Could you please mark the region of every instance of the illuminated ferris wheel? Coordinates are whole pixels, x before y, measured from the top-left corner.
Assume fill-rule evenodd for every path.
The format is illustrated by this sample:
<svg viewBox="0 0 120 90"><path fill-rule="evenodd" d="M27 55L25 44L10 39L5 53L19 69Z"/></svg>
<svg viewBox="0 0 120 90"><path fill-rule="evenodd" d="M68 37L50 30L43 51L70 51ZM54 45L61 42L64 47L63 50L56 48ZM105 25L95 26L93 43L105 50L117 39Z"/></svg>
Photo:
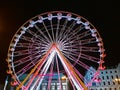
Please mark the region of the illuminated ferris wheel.
<svg viewBox="0 0 120 90"><path fill-rule="evenodd" d="M71 86L72 90L86 90L92 81L96 78L99 71L102 67L103 69L102 64L104 61L104 55L105 57L103 43L101 38L97 30L96 29L89 21L82 17L76 14L70 12L60 11L53 11L51 12L47 12L36 16L32 18L22 25L15 34L12 40L9 47L7 60L9 69L8 73L10 73L11 74L14 81L12 84L16 84L18 86L16 90L40 90L42 84L46 79L47 77L47 83L46 88L48 88L44 90L52 90L50 85L54 78L55 73L57 77L56 81L59 82L57 83L62 83L61 74L62 74L67 78L69 83ZM94 77L88 82L84 79L85 74L88 70L94 73ZM58 84L60 85L59 89L55 89L58 90L64 90L62 86L62 84ZM94 70L89 69L92 67ZM86 84L83 83L86 82Z"/></svg>

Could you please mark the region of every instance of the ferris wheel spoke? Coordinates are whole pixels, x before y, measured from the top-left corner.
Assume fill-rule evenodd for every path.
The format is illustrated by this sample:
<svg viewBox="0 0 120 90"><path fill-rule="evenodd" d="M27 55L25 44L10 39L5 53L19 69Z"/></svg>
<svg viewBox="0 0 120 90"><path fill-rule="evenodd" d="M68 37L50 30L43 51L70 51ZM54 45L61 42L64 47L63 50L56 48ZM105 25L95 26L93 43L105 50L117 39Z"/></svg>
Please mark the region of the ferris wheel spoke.
<svg viewBox="0 0 120 90"><path fill-rule="evenodd" d="M29 70L36 65L39 61L38 62L39 57L35 57L37 58L34 58L34 60L24 67L16 72L16 75L18 75L18 78L22 77L22 75L23 75Z"/></svg>
<svg viewBox="0 0 120 90"><path fill-rule="evenodd" d="M53 29L53 25L52 20L50 20L50 24L52 32L53 41L55 42L55 37Z"/></svg>
<svg viewBox="0 0 120 90"><path fill-rule="evenodd" d="M73 31L73 27L76 25L76 21L73 21L67 28L67 29L64 33L65 37L68 33L68 36L71 31L72 29Z"/></svg>
<svg viewBox="0 0 120 90"><path fill-rule="evenodd" d="M84 45L90 44L97 43L96 39L94 38L90 38L88 39L80 40L81 46Z"/></svg>
<svg viewBox="0 0 120 90"><path fill-rule="evenodd" d="M50 46L49 44L45 45L47 44L41 43L36 44L38 43L31 44L33 43L18 43L16 46L16 48L21 49L18 51L14 51L15 55L16 54L18 53L19 56L20 50L22 53L22 50L24 54L25 51L23 50L34 51L38 51L38 50L42 52L42 51L46 51Z"/></svg>
<svg viewBox="0 0 120 90"><path fill-rule="evenodd" d="M43 25L49 37L51 42L53 42L52 38L44 22L42 22Z"/></svg>
<svg viewBox="0 0 120 90"><path fill-rule="evenodd" d="M99 59L99 58L88 55L87 55L83 53L81 54L81 58L88 60L93 62L98 63Z"/></svg>
<svg viewBox="0 0 120 90"><path fill-rule="evenodd" d="M31 39L35 41L33 42L36 44L39 43L37 44L41 43L45 44L43 43L48 44L50 43L50 42L42 37L39 36L38 38L35 38Z"/></svg>
<svg viewBox="0 0 120 90"><path fill-rule="evenodd" d="M65 43L64 41L63 44L65 48L70 48L79 49L80 47L80 45L78 41L76 40L77 41L73 40L75 41L70 41ZM78 43L75 43L76 42Z"/></svg>
<svg viewBox="0 0 120 90"><path fill-rule="evenodd" d="M20 65L28 62L32 60L32 57L37 55L38 53L39 52L33 54L31 55L26 56L28 57L24 57L16 61L14 61L15 67L19 66Z"/></svg>
<svg viewBox="0 0 120 90"><path fill-rule="evenodd" d="M37 37L41 37L35 33L37 32L34 32L30 29L29 28L26 32L32 35L32 37L39 38ZM42 36L41 38L43 39Z"/></svg>
<svg viewBox="0 0 120 90"><path fill-rule="evenodd" d="M99 52L99 47L90 47L82 46L81 49L82 52Z"/></svg>
<svg viewBox="0 0 120 90"><path fill-rule="evenodd" d="M52 63L50 67L50 73L48 74L52 74L48 76L49 78L48 83L47 90L50 90L51 86L52 76L54 73L53 69L54 65L54 61L52 61Z"/></svg>
<svg viewBox="0 0 120 90"><path fill-rule="evenodd" d="M38 31L46 40L44 41L50 42L50 39L45 35L47 34L44 34L40 28L36 25L35 26L35 27ZM39 35L39 37L40 37L40 36Z"/></svg>
<svg viewBox="0 0 120 90"><path fill-rule="evenodd" d="M58 41L64 40L69 34L70 33L72 29L75 25L76 24L74 20L71 25L70 23L70 25L71 26L67 27L67 30L63 32L65 33L61 34L61 36L60 36ZM64 27L64 29L65 29L65 28ZM62 37L63 36L65 37Z"/></svg>
<svg viewBox="0 0 120 90"><path fill-rule="evenodd" d="M81 79L83 81L84 81L84 77L73 65L73 67L75 71Z"/></svg>
<svg viewBox="0 0 120 90"><path fill-rule="evenodd" d="M37 68L37 70L32 78L28 84L26 88L29 88L30 85L30 86L36 76L38 75L38 73L40 70L43 64L45 63L46 59L51 51L52 48L51 48L46 52L46 54L43 56L43 58L41 58L40 62L37 65L35 65L35 67L32 69L32 71L28 74L28 76L25 78L25 80L22 82L23 85L27 80L30 76L35 70ZM34 82L34 84L31 86L31 90L33 90L33 89L38 81ZM43 75L43 74L40 74ZM39 67L38 66L39 66ZM37 67L38 67L38 68Z"/></svg>
<svg viewBox="0 0 120 90"><path fill-rule="evenodd" d="M55 36L56 40L57 43L58 39L58 34L59 36L58 32L59 34L60 24L60 19L57 19L57 23Z"/></svg>
<svg viewBox="0 0 120 90"><path fill-rule="evenodd" d="M73 46L69 47L65 46L65 48L63 52L66 51L67 52L68 51L73 53L78 52L80 51L80 47L79 49L77 45L76 48L71 47Z"/></svg>
<svg viewBox="0 0 120 90"><path fill-rule="evenodd" d="M63 36L61 40L58 41L65 43L66 42L70 42L68 41L72 42L76 40L77 39L75 38L80 36L76 34L78 34L80 30L77 29L83 29L81 27L82 25L76 28L76 29L71 31L67 34L64 35L64 38ZM76 32L76 30L77 30L77 31ZM71 33L72 32L74 33ZM69 33L70 33L70 34L69 35ZM66 38L67 38L67 39L66 40Z"/></svg>
<svg viewBox="0 0 120 90"><path fill-rule="evenodd" d="M32 35L35 39L35 42L37 38L38 40L37 39L38 42L42 41L48 43L49 43L48 39L47 41L46 38L44 38L39 35L35 32L31 31L33 30L28 29L27 32ZM37 25L35 25L36 27L37 29ZM45 35L44 37L46 37ZM42 32L42 34L43 34L43 33Z"/></svg>
<svg viewBox="0 0 120 90"><path fill-rule="evenodd" d="M78 57L76 56L79 55L80 52L75 51L77 52L74 51L73 53L72 50L70 51L69 52L64 50L64 52L63 50L64 55L69 55Z"/></svg>
<svg viewBox="0 0 120 90"><path fill-rule="evenodd" d="M74 61L74 65L73 63L74 67L76 63L81 66L83 68L87 70L89 69L89 66L85 64L81 61L80 62L80 58L76 58L73 56L65 56L68 58L72 61ZM77 61L78 62L76 62L76 61Z"/></svg>
<svg viewBox="0 0 120 90"><path fill-rule="evenodd" d="M27 48L33 43L19 43L21 42L17 43L16 48L20 47L21 48L22 47Z"/></svg>
<svg viewBox="0 0 120 90"><path fill-rule="evenodd" d="M34 67L31 71L25 78L21 83L19 86L19 88L18 86L16 90L20 90L18 89L22 87L23 84L24 86L24 83L28 80L31 75L31 73L32 75L37 68L37 71L36 71L34 76L30 82L29 81L28 87L29 89L29 86L32 82L38 73L41 68L41 67L46 60L46 58L49 54L51 52L51 48L50 48L43 57L43 59L42 57L39 61ZM41 65L41 66L40 67L40 65ZM38 66L39 66L39 67L38 68Z"/></svg>
<svg viewBox="0 0 120 90"><path fill-rule="evenodd" d="M60 70L57 58L57 57L56 55L56 60L57 70L58 76L58 80L60 84L60 89L62 89L61 81L60 76L60 71L59 73Z"/></svg>
<svg viewBox="0 0 120 90"><path fill-rule="evenodd" d="M79 35L78 35L80 39L84 38L92 34L91 33L88 29L87 31L85 31Z"/></svg>
<svg viewBox="0 0 120 90"><path fill-rule="evenodd" d="M31 49L29 49L19 50L14 52L14 57L25 55L30 55L32 50L33 51L35 52L35 53L39 51L35 48Z"/></svg>
<svg viewBox="0 0 120 90"><path fill-rule="evenodd" d="M39 38L34 40L34 43L41 43L46 44L46 45L50 43L50 42L45 39L42 39L42 36L41 39L39 36ZM38 39L40 38L41 40Z"/></svg>
<svg viewBox="0 0 120 90"><path fill-rule="evenodd" d="M39 72L43 66L43 65L46 61L46 60L42 62L41 60L41 65L37 67L39 68L33 73L33 75L29 81L26 86L26 90L27 89L32 85L30 84L36 83L34 81L36 77L40 77L44 75L42 73L40 76ZM29 90L34 90L32 89L36 87L35 86L33 87L34 86L30 87L33 88ZM38 85L37 83L36 85ZM38 74L39 74L39 75L38 76Z"/></svg>
<svg viewBox="0 0 120 90"><path fill-rule="evenodd" d="M74 38L79 37L78 41L79 40L82 39L82 38L87 36L91 34L90 31L84 31L84 32L78 35L75 35L80 32L74 33L70 34L72 35L69 34L66 36L70 38L67 40L66 39L66 43L69 39L70 41L76 39Z"/></svg>
<svg viewBox="0 0 120 90"><path fill-rule="evenodd" d="M77 89L82 89L83 86L85 88L84 84L82 82L76 73L74 72L74 69L71 67L72 66L71 63L68 62L68 60L66 60L66 58L64 57L64 55L62 55L62 54L57 47L56 50L57 51L58 55L67 73L68 73L68 75L70 75L70 76L74 84L76 86ZM72 71L70 72L70 71ZM72 72L72 73L71 73Z"/></svg>
<svg viewBox="0 0 120 90"><path fill-rule="evenodd" d="M33 77L30 79L30 81L28 82L28 84L26 88L28 89L32 83L35 83L34 86L33 85L31 90L33 90L34 87L35 87L35 85L38 85L37 82L36 83L32 81L36 78L37 75L40 77L43 76L44 74L39 74L40 69L41 70L42 67L42 68L45 62L46 62L46 59L45 58L47 58L48 53L46 53L45 58L42 58L44 61L40 60L40 62L39 63L41 63L40 66L39 65L37 71L34 73ZM38 64L37 65L38 65ZM39 75L38 74L39 74Z"/></svg>
<svg viewBox="0 0 120 90"><path fill-rule="evenodd" d="M40 43L49 44L50 42L45 39L41 37L37 38L34 38L34 43L37 43L35 44ZM40 39L42 40L39 40Z"/></svg>
<svg viewBox="0 0 120 90"><path fill-rule="evenodd" d="M68 22L68 20L66 18L62 26L62 27L59 32L59 35L56 37L58 37L57 41L59 41L63 35L65 31L66 26Z"/></svg>
<svg viewBox="0 0 120 90"><path fill-rule="evenodd" d="M63 36L61 41L65 40L66 42L67 40L66 41L67 36L69 39L68 40L72 37L73 37L74 39L75 35L76 34L83 29L82 27L83 25L78 26L74 29L72 28L76 25L76 21L73 21L72 23L67 29L64 33L64 36L63 34L64 37ZM79 30L78 31L78 29L79 29ZM75 31L76 31L77 32L75 32ZM74 33L71 33L72 32Z"/></svg>
<svg viewBox="0 0 120 90"><path fill-rule="evenodd" d="M80 34L80 32L84 27L83 28L81 24L80 26L73 30L71 30L67 35L66 33L66 37L70 38L67 40L66 41L64 37L64 39L67 43L68 40L73 40L77 37L79 37L79 35L77 35L79 32ZM71 34L71 32L72 32L72 33ZM69 33L70 33L70 34L69 35Z"/></svg>
<svg viewBox="0 0 120 90"><path fill-rule="evenodd" d="M34 39L27 36L21 36L21 38L19 38L28 42L33 43L34 41L32 40Z"/></svg>
<svg viewBox="0 0 120 90"><path fill-rule="evenodd" d="M24 57L19 59L19 60L13 62L15 63L19 63L25 61L23 60L31 59L31 57L33 57L38 56L41 51L37 51L33 54L29 54L28 56L24 56L24 53L23 55ZM43 55L44 55L44 54L43 53ZM41 54L41 56L42 56L42 55Z"/></svg>

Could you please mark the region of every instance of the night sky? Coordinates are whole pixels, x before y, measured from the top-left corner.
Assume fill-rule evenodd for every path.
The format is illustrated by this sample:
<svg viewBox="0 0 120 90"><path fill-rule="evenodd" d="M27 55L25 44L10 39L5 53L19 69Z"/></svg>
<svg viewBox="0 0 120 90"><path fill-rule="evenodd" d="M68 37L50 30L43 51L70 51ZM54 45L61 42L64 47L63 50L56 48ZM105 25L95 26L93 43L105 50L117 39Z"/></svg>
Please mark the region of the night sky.
<svg viewBox="0 0 120 90"><path fill-rule="evenodd" d="M0 82L3 83L6 76L7 64L6 60L8 48L11 40L13 36L20 26L26 22L26 21L35 16L42 13L49 11L55 11L60 10L72 12L80 15L81 16L82 16L92 23L97 29L103 40L106 55L105 62L105 66L107 67L111 67L117 65L120 61L120 37L120 10L119 3L117 2L113 2L116 0L107 0L105 3L105 0L101 1L102 0L96 0L95 2L91 2L91 0L48 0L27 0L29 1L21 0L12 0L6 1L4 0L4 2L0 2Z"/></svg>

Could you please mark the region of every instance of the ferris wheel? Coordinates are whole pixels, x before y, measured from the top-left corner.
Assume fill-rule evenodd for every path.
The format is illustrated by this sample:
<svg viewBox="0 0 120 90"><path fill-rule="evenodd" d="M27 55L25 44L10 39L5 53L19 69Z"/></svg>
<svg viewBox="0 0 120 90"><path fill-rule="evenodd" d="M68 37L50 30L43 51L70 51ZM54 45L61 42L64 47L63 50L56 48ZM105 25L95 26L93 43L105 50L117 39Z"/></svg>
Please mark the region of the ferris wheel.
<svg viewBox="0 0 120 90"><path fill-rule="evenodd" d="M44 90L52 90L50 85L53 80L55 74L57 76L57 80L55 80L59 83L62 83L61 74L63 74L67 78L69 83L71 86L72 90L85 90L96 77L99 72L99 70L103 68L104 58L105 57L103 44L102 39L99 34L95 27L87 20L81 16L70 12L62 11L52 11L50 12L43 13L32 18L23 24L18 30L15 34L12 39L9 47L7 60L9 69L8 74L9 72L12 76L13 82L12 84L16 84L18 86L16 90L40 90L42 84L45 80L47 77L47 83L46 88L48 88ZM88 82L83 78L88 70L94 73L94 77ZM60 84L60 88L55 90L64 90L62 86L62 84ZM93 67L95 71L94 71L89 68ZM84 82L87 82L85 85Z"/></svg>

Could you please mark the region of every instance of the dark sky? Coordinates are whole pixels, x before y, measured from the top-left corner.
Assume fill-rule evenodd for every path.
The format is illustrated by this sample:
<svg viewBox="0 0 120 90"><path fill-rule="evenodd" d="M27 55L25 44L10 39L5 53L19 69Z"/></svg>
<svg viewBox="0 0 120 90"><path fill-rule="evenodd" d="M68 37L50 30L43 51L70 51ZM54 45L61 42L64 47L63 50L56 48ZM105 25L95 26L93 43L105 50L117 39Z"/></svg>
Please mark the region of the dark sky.
<svg viewBox="0 0 120 90"><path fill-rule="evenodd" d="M27 0L29 1L23 0L12 0L6 1L4 0L4 2L0 2L0 73L0 80L3 84L3 82L6 76L7 64L7 63L5 60L7 56L7 51L11 40L13 36L20 26L24 23L29 19L35 16L44 12L51 11L55 10L53 11L62 10L72 12L78 14L82 16L92 23L97 29L103 40L105 49L106 51L105 65L108 67L110 67L116 65L120 62L120 57L119 53L120 49L120 11L119 3L117 2L113 2L116 0L107 0L105 3L105 0L96 0L95 2L91 2L91 0L48 0Z"/></svg>

